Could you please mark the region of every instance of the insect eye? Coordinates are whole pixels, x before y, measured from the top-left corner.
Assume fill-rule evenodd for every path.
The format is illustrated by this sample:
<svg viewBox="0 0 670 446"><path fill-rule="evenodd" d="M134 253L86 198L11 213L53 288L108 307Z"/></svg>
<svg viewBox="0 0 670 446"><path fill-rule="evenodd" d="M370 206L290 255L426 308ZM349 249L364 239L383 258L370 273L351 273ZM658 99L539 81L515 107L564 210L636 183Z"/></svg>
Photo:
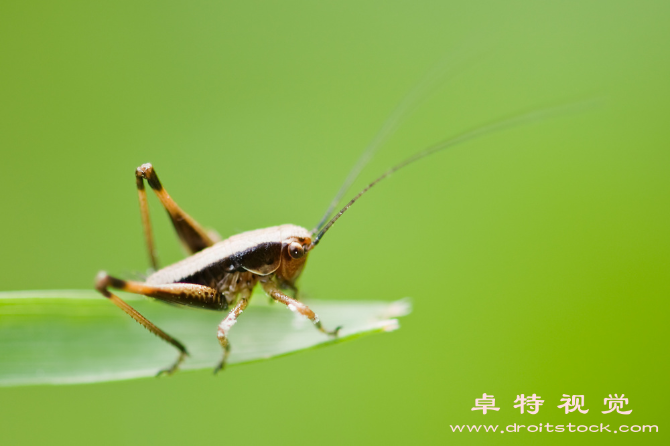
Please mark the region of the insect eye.
<svg viewBox="0 0 670 446"><path fill-rule="evenodd" d="M289 244L288 251L290 256L295 259L300 258L304 255L304 251L303 247L300 243L296 242L293 242Z"/></svg>

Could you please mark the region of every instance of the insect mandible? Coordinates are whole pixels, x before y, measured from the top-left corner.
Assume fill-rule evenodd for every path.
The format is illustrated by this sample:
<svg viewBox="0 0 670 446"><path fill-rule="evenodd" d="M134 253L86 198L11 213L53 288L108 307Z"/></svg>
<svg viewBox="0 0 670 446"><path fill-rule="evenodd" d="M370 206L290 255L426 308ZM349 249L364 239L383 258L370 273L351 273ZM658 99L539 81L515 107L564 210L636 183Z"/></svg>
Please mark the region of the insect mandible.
<svg viewBox="0 0 670 446"><path fill-rule="evenodd" d="M231 328L248 305L254 287L259 283L270 298L285 305L293 311L311 320L316 328L328 336L337 336L341 326L330 331L325 329L316 313L297 298L296 282L304 268L308 256L335 222L363 195L375 185L398 170L429 155L479 137L530 122L537 121L573 108L577 103L537 110L498 120L462 133L425 149L391 168L370 183L335 214L331 215L336 206L383 138L376 138L359 159L318 225L311 231L299 226L288 224L246 232L222 240L214 233L207 231L176 204L163 187L152 165L147 163L136 168L136 182L145 237L151 263L155 272L143 282L122 280L101 272L96 276L95 287L104 296L148 330L179 350L179 356L173 364L157 374L175 372L188 355L186 346L162 330L109 290L111 288L142 295L170 303L219 311L233 307L218 326L217 337L223 351L221 359L215 369L215 373L224 368L231 348L228 336ZM159 270L154 247L145 187L146 181L167 211L179 238L191 255L183 260ZM286 294L287 289L296 292L296 298Z"/></svg>

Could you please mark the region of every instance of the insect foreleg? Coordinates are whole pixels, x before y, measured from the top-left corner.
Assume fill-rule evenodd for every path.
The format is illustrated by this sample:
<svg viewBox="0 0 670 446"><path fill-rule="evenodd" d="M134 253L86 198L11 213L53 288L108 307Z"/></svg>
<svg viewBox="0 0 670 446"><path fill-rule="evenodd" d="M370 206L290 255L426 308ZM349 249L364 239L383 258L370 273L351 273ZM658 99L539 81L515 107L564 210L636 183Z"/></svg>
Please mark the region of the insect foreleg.
<svg viewBox="0 0 670 446"><path fill-rule="evenodd" d="M214 244L219 239L218 235L205 231L202 226L180 208L163 187L151 163L146 163L136 169L136 184L138 191L140 208L147 246L152 267L157 270L158 266L149 215L146 193L144 185L145 179L156 194L166 210L181 241L191 253L195 253Z"/></svg>
<svg viewBox="0 0 670 446"><path fill-rule="evenodd" d="M306 305L301 302L282 293L272 281L269 280L265 282L261 282L262 285L267 294L273 299L287 306L291 310L304 316L311 320L319 331L331 336L336 336L342 327L340 326L336 327L333 331L328 331L324 329L317 314Z"/></svg>
<svg viewBox="0 0 670 446"><path fill-rule="evenodd" d="M280 283L280 288L283 290L290 290L293 294L293 298L297 300L300 300L300 294L298 289L294 284L288 283ZM274 300L275 299L270 296L271 300L274 301Z"/></svg>
<svg viewBox="0 0 670 446"><path fill-rule="evenodd" d="M237 319L247 306L249 302L251 293L251 289L244 289L240 294L238 302L223 321L218 325L217 337L224 351L222 359L219 364L215 367L214 372L215 374L224 368L230 352L230 343L228 339L228 334L233 325L237 322Z"/></svg>
<svg viewBox="0 0 670 446"><path fill-rule="evenodd" d="M104 272L100 272L96 279L96 289L104 296L151 332L175 347L180 353L176 361L169 367L160 371L159 375L163 373L171 374L175 372L188 354L183 344L163 331L129 305L108 290L109 287L136 294L140 294L169 302L180 303L180 300L200 300L208 302L223 298L217 291L211 288L199 285L180 283L165 285L148 285L143 283L123 280L109 276Z"/></svg>

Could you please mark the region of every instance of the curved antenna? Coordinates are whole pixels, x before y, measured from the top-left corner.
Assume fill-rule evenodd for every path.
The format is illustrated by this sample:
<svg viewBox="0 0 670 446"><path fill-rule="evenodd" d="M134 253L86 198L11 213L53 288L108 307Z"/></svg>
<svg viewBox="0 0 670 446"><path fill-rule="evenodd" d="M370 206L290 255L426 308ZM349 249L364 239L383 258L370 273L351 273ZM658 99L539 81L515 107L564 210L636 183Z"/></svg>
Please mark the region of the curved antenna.
<svg viewBox="0 0 670 446"><path fill-rule="evenodd" d="M442 62L430 70L407 94L388 117L379 131L368 145L351 170L323 216L311 233L317 232L326 222L342 198L381 145L382 145L395 133L403 119L407 117L428 95L428 93L436 88L438 84L447 80L450 76L446 76L449 67L447 62Z"/></svg>
<svg viewBox="0 0 670 446"><path fill-rule="evenodd" d="M375 185L395 172L408 165L432 154L483 136L521 125L568 113L570 111L576 112L580 108L595 104L595 100L589 100L541 109L500 119L483 126L478 127L449 139L442 141L419 152L391 168L373 181L346 204L320 231L314 239L312 247L316 246L324 235L341 216L363 195Z"/></svg>

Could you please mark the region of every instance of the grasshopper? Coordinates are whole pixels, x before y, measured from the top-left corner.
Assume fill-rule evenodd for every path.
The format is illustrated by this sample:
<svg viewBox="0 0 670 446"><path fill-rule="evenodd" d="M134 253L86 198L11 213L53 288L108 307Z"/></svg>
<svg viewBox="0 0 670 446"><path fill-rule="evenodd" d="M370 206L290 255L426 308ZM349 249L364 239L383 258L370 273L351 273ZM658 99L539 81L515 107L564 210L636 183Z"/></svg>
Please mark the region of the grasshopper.
<svg viewBox="0 0 670 446"><path fill-rule="evenodd" d="M316 313L298 299L296 283L304 268L308 256L335 222L359 199L375 185L395 172L424 157L476 138L563 112L566 105L524 113L492 122L438 143L418 153L389 169L370 183L335 214L330 215L381 141L373 142L363 154L334 199L319 224L311 231L299 226L288 224L245 232L221 241L215 233L209 232L179 207L166 191L151 164L144 164L137 168L135 174L142 222L150 260L154 271L144 282L128 281L113 277L103 271L96 276L95 287L101 294L151 332L176 348L180 354L172 365L157 374L173 374L188 355L186 346L162 330L109 290L111 288L142 295L170 303L219 311L231 310L218 326L217 337L223 351L222 357L215 369L215 373L224 368L230 352L229 332L247 306L254 288L259 283L271 299L287 306L290 310L308 318L318 330L329 336L337 336L341 326L329 331L325 329ZM179 238L191 255L183 260L159 269L155 252L145 187L145 181L151 187L166 210ZM294 291L295 298L287 295L286 290Z"/></svg>

